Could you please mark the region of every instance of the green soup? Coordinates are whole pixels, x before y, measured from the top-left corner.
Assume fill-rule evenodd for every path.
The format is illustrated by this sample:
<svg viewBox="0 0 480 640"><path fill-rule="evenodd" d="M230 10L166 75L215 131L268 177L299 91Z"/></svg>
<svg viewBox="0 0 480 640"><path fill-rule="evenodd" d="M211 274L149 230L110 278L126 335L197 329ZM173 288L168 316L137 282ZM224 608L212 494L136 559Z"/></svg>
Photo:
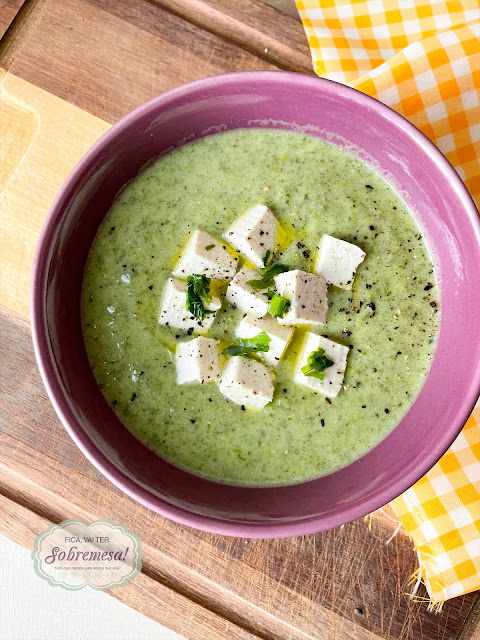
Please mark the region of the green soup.
<svg viewBox="0 0 480 640"><path fill-rule="evenodd" d="M98 234L87 265L83 293L83 321L85 341L93 370L104 394L126 426L159 455L185 469L219 481L248 485L279 485L303 481L332 472L365 454L392 430L412 404L430 367L438 324L436 280L427 247L407 207L381 177L355 157L333 145L313 137L282 131L254 129L222 133L187 145L162 158L140 174L117 199ZM366 251L366 259L359 267L352 292L330 287L327 325L313 330L351 347L342 391L331 400L293 382L293 372L306 331L298 328L276 373L274 401L258 412L246 411L222 397L216 383L176 385L175 344L188 335L157 323L164 286L187 241L188 233L200 228L218 238L241 213L254 204L268 204L282 226L282 263L310 272L323 233L352 242ZM225 285L217 290L224 304L207 336L221 339L223 344L234 341L235 328L243 315L224 300Z"/></svg>

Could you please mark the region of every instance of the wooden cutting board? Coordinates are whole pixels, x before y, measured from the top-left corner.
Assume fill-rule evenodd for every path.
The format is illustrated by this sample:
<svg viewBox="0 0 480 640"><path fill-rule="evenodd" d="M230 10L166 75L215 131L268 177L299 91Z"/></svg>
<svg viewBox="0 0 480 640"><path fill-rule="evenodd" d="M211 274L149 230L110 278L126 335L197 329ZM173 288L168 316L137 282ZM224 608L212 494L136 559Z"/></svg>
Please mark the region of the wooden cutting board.
<svg viewBox="0 0 480 640"><path fill-rule="evenodd" d="M33 254L43 220L59 186L81 155L112 123L150 97L190 80L227 71L254 69L287 69L311 73L309 53L300 23L254 0L103 0L0 0L0 34L5 31L0 47L0 205L0 481L0 531L30 549L36 534L50 525L72 517L90 521L101 517L124 523L143 539L143 573L125 586L108 593L193 640L262 638L266 639L444 640L480 638L475 629L476 592L449 602L438 616L428 612L425 604L407 598L409 578L416 566L415 553L403 529L387 544L397 526L388 508L341 528L313 536L271 541L237 539L203 533L172 522L131 501L99 474L77 449L59 422L47 398L34 361L28 325L28 291Z"/></svg>

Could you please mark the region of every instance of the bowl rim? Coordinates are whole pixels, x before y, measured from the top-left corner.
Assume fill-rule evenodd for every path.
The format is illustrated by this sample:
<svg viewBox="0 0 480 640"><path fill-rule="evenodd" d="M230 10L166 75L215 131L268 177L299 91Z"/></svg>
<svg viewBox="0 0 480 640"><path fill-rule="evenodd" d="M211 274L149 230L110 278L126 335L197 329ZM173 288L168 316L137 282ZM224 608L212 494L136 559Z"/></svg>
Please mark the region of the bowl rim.
<svg viewBox="0 0 480 640"><path fill-rule="evenodd" d="M468 392L459 403L457 417L442 439L435 440L418 468L398 479L394 490L380 489L370 498L341 512L325 516L317 516L285 523L240 523L194 513L165 501L134 481L108 460L91 439L77 429L49 356L46 319L42 294L48 274L49 257L55 243L57 220L66 195L108 142L114 139L139 118L153 110L161 108L163 103L173 98L187 97L194 90L214 90L226 82L241 85L245 82L286 83L303 89L316 88L322 83L327 92L334 92L372 108L413 139L446 176L476 231L477 242L480 246L480 218L474 201L456 170L431 140L406 118L378 100L349 86L327 79L290 71L241 71L221 74L193 81L156 96L130 112L109 128L89 149L76 164L60 188L45 219L36 249L31 278L30 301L32 340L40 374L54 409L73 441L92 464L117 487L139 503L177 522L212 533L253 538L278 538L310 534L339 526L371 513L399 496L427 473L445 453L461 431L480 395L480 375L470 383Z"/></svg>

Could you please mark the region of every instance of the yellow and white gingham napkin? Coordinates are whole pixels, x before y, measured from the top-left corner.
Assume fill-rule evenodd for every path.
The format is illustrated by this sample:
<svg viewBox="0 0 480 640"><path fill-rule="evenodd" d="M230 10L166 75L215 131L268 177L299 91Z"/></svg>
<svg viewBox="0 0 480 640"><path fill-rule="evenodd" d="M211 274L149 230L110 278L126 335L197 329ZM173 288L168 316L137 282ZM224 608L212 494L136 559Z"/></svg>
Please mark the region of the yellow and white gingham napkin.
<svg viewBox="0 0 480 640"><path fill-rule="evenodd" d="M295 0L309 41L315 72L321 76L348 84L380 100L407 118L434 142L454 166L479 206L480 195L480 4L477 0ZM434 604L480 588L480 406L477 405L463 430L447 453L423 478L391 504L412 539L420 561L419 573Z"/></svg>

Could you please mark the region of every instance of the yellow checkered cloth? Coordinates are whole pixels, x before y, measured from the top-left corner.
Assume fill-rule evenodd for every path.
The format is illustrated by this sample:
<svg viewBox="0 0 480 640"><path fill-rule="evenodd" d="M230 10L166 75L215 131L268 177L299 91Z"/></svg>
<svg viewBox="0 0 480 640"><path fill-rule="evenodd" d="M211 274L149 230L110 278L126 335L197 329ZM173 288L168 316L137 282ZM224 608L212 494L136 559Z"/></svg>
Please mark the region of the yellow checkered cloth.
<svg viewBox="0 0 480 640"><path fill-rule="evenodd" d="M416 0L295 0L311 47L314 70L318 75L348 84L380 100L407 118L434 142L454 166L479 205L480 195L480 4L478 0L425 1ZM434 604L480 588L480 406L477 405L460 435L439 463L392 504L400 520L412 539L420 561L420 575Z"/></svg>

